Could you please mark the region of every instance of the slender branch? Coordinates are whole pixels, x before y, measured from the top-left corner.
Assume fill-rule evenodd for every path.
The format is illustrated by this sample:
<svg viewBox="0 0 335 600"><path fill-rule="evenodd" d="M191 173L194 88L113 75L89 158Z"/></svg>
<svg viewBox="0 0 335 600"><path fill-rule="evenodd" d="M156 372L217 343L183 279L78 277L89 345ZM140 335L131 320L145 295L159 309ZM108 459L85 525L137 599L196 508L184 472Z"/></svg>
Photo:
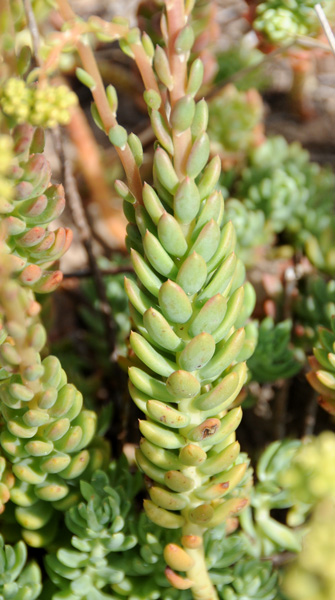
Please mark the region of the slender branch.
<svg viewBox="0 0 335 600"><path fill-rule="evenodd" d="M144 86L147 90L152 89L159 93L160 91L151 65L148 57L146 54L142 44L137 43L136 45L135 43L130 46L134 54L134 59L139 70L141 75Z"/></svg>
<svg viewBox="0 0 335 600"><path fill-rule="evenodd" d="M47 74L50 69L58 67L59 59L61 54L65 46L69 43L76 44L81 35L87 32L87 24L76 22L71 29L69 29L64 32L59 32L52 35L52 41L54 42L54 46L50 52L47 59L45 61L41 66L39 76L39 82L43 81L47 78Z"/></svg>
<svg viewBox="0 0 335 600"><path fill-rule="evenodd" d="M319 3L315 5L315 10L328 41L331 49L334 55L335 55L335 37L329 23L325 13L320 3Z"/></svg>
<svg viewBox="0 0 335 600"><path fill-rule="evenodd" d="M111 128L118 123L109 105L104 85L91 48L81 40L78 44L78 51L85 70L91 75L96 83L96 87L91 91L107 135ZM138 202L142 204L142 183L138 167L128 144L122 148L118 147L115 148L118 154L126 174L129 187L133 193Z"/></svg>
<svg viewBox="0 0 335 600"><path fill-rule="evenodd" d="M305 415L303 427L303 431L302 433L303 437L313 435L315 427L318 409L319 406L317 400L317 393L310 386L309 392L309 396L307 400Z"/></svg>
<svg viewBox="0 0 335 600"><path fill-rule="evenodd" d="M31 4L31 0L23 0L24 8L28 22L29 28L32 38L34 57L38 66L41 66L41 61L39 57L40 43L40 37L38 28L34 13Z"/></svg>
<svg viewBox="0 0 335 600"><path fill-rule="evenodd" d="M76 45L84 68L95 81L95 86L92 90L92 94L94 99L106 133L117 124L116 118L109 105L104 86L92 49L87 43L80 41ZM129 187L139 203L142 203L142 183L139 170L132 153L128 144L123 147L115 147L126 174ZM72 20L76 17L71 8L66 0L57 0L59 11L64 20ZM121 37L119 26L114 25L117 29L116 38Z"/></svg>
<svg viewBox="0 0 335 600"><path fill-rule="evenodd" d="M112 276L125 273L133 273L134 271L133 267L129 266L122 266L109 269L100 269L100 273L103 277ZM93 273L91 269L84 269L76 271L63 274L64 279L80 279L89 278L93 277Z"/></svg>

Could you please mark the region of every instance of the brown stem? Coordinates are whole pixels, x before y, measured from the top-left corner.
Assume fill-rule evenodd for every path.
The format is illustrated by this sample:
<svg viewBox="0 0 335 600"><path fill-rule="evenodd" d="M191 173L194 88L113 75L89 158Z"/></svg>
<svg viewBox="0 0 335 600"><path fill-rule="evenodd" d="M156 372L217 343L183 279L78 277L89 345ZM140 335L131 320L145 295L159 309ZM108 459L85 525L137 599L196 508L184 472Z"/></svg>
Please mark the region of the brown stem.
<svg viewBox="0 0 335 600"><path fill-rule="evenodd" d="M159 93L160 91L149 59L145 52L143 45L138 43L131 45L131 49L134 54L134 59L139 70L145 87L147 90L152 89Z"/></svg>
<svg viewBox="0 0 335 600"><path fill-rule="evenodd" d="M109 269L100 269L100 272L103 277L108 276L112 276L125 273L134 273L133 267L129 266L122 266ZM63 274L64 279L81 279L90 278L94 275L91 269L83 269L76 271Z"/></svg>
<svg viewBox="0 0 335 600"><path fill-rule="evenodd" d="M111 128L117 124L116 118L109 105L104 86L93 52L90 46L82 41L78 41L77 48L84 68L95 81L95 86L92 93L94 99L106 133L108 134ZM142 183L138 167L128 144L123 147L115 147L126 174L129 187L139 203L142 203ZM66 0L57 0L59 11L64 20L72 20L76 17L71 8ZM118 32L117 37L120 37Z"/></svg>
<svg viewBox="0 0 335 600"><path fill-rule="evenodd" d="M31 0L23 0L24 7L32 39L33 48L34 56L36 63L41 67L41 61L39 57L40 39L39 32L34 13L31 4Z"/></svg>
<svg viewBox="0 0 335 600"><path fill-rule="evenodd" d="M125 218L120 210L113 207L111 203L111 191L106 182L103 170L99 150L95 138L84 114L80 107L75 107L72 112L71 120L67 127L69 133L72 141L76 147L81 170L89 188L92 199L99 206L104 223L116 241L119 247L125 248L125 234L126 222Z"/></svg>

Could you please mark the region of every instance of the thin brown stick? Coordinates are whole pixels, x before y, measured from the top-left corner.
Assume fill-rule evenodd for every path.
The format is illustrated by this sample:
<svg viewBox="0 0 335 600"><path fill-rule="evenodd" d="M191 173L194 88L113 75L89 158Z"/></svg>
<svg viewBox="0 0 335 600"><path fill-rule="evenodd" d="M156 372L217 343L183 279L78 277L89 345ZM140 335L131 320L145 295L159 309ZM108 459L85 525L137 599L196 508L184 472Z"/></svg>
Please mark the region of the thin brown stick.
<svg viewBox="0 0 335 600"><path fill-rule="evenodd" d="M329 43L330 48L334 55L335 55L335 37L327 18L327 17L320 3L319 3L315 5L315 10L322 27Z"/></svg>
<svg viewBox="0 0 335 600"><path fill-rule="evenodd" d="M99 307L103 317L105 325L105 334L108 347L109 357L111 361L115 352L116 342L116 326L113 317L111 308L107 298L106 290L102 275L95 257L90 230L77 186L72 167L72 162L65 144L60 135L60 155L63 172L64 184L66 195L68 205L71 213L72 219L78 230L81 242L85 248L87 254L90 267L95 284L97 293L99 300Z"/></svg>
<svg viewBox="0 0 335 600"><path fill-rule="evenodd" d="M125 273L134 273L133 267L129 266L122 266L109 269L100 269L100 273L103 277L112 276ZM82 279L89 278L93 277L93 273L91 269L83 269L81 270L75 271L63 274L64 279Z"/></svg>
<svg viewBox="0 0 335 600"><path fill-rule="evenodd" d="M314 432L316 421L318 409L319 406L317 400L317 393L310 387L309 393L309 397L307 399L305 414L303 431L302 434L303 437L312 436Z"/></svg>
<svg viewBox="0 0 335 600"><path fill-rule="evenodd" d="M39 56L40 46L40 37L38 28L34 13L31 4L31 0L23 0L24 8L26 15L30 32L32 39L33 51L35 60L39 67L42 64Z"/></svg>

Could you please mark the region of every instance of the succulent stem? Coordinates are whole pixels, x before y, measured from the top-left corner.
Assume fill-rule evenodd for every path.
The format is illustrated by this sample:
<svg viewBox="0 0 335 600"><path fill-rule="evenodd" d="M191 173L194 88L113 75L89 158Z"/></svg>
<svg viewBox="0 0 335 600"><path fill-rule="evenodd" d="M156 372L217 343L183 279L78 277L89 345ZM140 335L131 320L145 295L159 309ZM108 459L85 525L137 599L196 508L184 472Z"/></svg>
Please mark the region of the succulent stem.
<svg viewBox="0 0 335 600"><path fill-rule="evenodd" d="M185 12L183 0L172 0L166 2L167 23L169 39L168 48L168 55L171 73L173 80L173 87L170 93L170 98L171 110L179 99L183 98L186 94L188 53L177 53L175 49L175 45L177 37L182 28L186 25L187 19ZM186 162L190 151L192 140L190 127L184 131L180 132L173 129L172 133L175 152L174 161L174 167L178 176L182 179L186 174Z"/></svg>
<svg viewBox="0 0 335 600"><path fill-rule="evenodd" d="M218 595L209 577L205 561L205 556L203 544L203 529L195 524L187 523L183 528L183 535L182 542L187 553L193 561L193 564L186 574L187 576L193 583L191 588L194 600L218 600ZM189 547L191 546L198 546L196 547Z"/></svg>

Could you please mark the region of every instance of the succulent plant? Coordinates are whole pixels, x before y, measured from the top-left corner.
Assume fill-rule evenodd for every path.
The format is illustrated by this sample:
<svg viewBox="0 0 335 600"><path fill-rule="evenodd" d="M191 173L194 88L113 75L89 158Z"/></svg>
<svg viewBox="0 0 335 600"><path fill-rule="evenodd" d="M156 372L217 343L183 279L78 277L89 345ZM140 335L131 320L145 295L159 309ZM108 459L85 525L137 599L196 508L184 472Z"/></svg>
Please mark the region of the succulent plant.
<svg viewBox="0 0 335 600"><path fill-rule="evenodd" d="M35 562L31 562L26 566L27 554L27 550L25 544L21 541L13 546L5 545L2 536L0 536L0 597L4 600L34 600L38 598L42 589L41 580L41 573L39 567Z"/></svg>
<svg viewBox="0 0 335 600"><path fill-rule="evenodd" d="M5 509L5 504L9 501L10 497L10 491L13 486L15 482L15 478L12 473L10 467L7 463L5 458L2 456L0 456L0 515Z"/></svg>
<svg viewBox="0 0 335 600"><path fill-rule="evenodd" d="M333 218L333 205L332 196L335 183L334 174L328 169L311 162L307 151L302 149L301 145L297 143L288 144L282 136L269 137L256 148L250 150L247 165L242 171L240 177L233 186L232 192L235 197L244 201L246 206L250 210L261 210L264 214L269 228L276 233L284 233L285 238L299 248L303 248L310 236L320 237L326 228L331 226Z"/></svg>
<svg viewBox="0 0 335 600"><path fill-rule="evenodd" d="M308 257L312 264L318 268L319 270L331 275L334 276L335 272L335 215L332 216L331 223L322 232L322 236L318 236L312 235L307 238L305 246L305 250Z"/></svg>
<svg viewBox="0 0 335 600"><path fill-rule="evenodd" d="M307 379L314 389L320 394L319 403L324 409L332 414L335 414L335 313L331 320L331 330L327 329L323 327L319 327L318 334L318 344L313 350L315 356L308 359L312 370L307 375Z"/></svg>
<svg viewBox="0 0 335 600"><path fill-rule="evenodd" d="M191 589L194 595L217 597L204 566L203 532L219 524L246 505L247 499L238 486L244 479L247 462L238 462L239 446L235 439L235 431L241 419L241 407L229 409L244 383L246 376L246 361L253 352L257 333L254 324L245 324L254 307L254 296L244 291L245 268L234 252L235 240L232 224L223 225L223 197L215 188L220 176L220 159L217 155L209 162L210 145L207 133L208 109L205 100L193 100L202 84L204 70L201 60L195 59L188 70L187 63L193 43L189 21L192 5L178 1L165 4L166 14L162 22L166 48L148 46L146 37L141 38L138 31L126 32L120 47L138 61L145 85L144 97L157 141L154 154L152 186L142 182L138 168L142 161L143 151L139 140L118 124L116 118L117 102L114 88L107 89L108 112L102 99L105 93L90 66L86 50L80 54L89 71L80 71L80 77L92 91L96 103L93 111L97 123L105 130L124 163L128 184L116 181L116 188L125 202L125 213L129 221L127 242L138 283L125 278L125 287L130 303L134 330L129 337L133 366L129 369L130 395L148 419L139 421L143 437L136 455L139 467L149 478L148 488L150 499L144 502L145 511L153 522L169 529L182 529L179 569L186 577L177 574L171 566L170 553L165 553L167 580L178 589ZM90 22L99 32L107 30L106 26L95 20Z"/></svg>
<svg viewBox="0 0 335 600"><path fill-rule="evenodd" d="M224 222L232 221L236 232L236 250L237 254L243 261L246 266L251 266L255 265L257 248L270 244L273 238L269 225L265 220L265 214L260 210L254 210L248 209L242 201L234 198L229 198L225 203Z"/></svg>
<svg viewBox="0 0 335 600"><path fill-rule="evenodd" d="M331 319L335 312L335 280L326 281L321 275L312 275L302 279L299 283L299 292L293 304L293 308L295 325L294 329L295 339L295 344L303 345L309 350L317 341L317 330L319 326L330 328L331 324Z"/></svg>
<svg viewBox="0 0 335 600"><path fill-rule="evenodd" d="M334 541L334 503L335 495L333 454L335 446L335 434L330 431L325 431L317 436L306 440L300 447L293 457L289 467L281 474L280 478L282 483L298 501L305 504L307 512L312 512L312 516L308 522L308 530L302 542L302 550L292 565L288 566L284 572L283 585L283 591L291 600L299 600L303 598L310 600L331 600L335 590L335 581L333 568L335 552Z"/></svg>
<svg viewBox="0 0 335 600"><path fill-rule="evenodd" d="M335 481L334 472L335 468L332 458L335 446L335 434L330 431L325 431L317 436L306 440L299 448L292 458L289 466L281 473L280 478L281 483L286 489L290 491L291 495L307 505L315 506L318 502L326 498L335 498ZM322 464L322 470L318 467Z"/></svg>
<svg viewBox="0 0 335 600"><path fill-rule="evenodd" d="M257 5L256 12L257 16L253 24L254 28L261 32L273 42L278 43L285 42L289 39L299 35L309 35L318 30L319 24L314 10L317 0L266 0ZM328 4L331 4L331 0L328 0ZM327 5L327 0L324 4Z"/></svg>
<svg viewBox="0 0 335 600"><path fill-rule="evenodd" d="M19 125L12 132L13 143L11 164L8 166L8 158L4 159L6 166L5 184L7 184L7 194L2 191L0 198L0 222L7 232L5 248L10 257L11 267L19 278L21 283L40 293L51 291L58 285L62 278L60 270L49 270L53 263L61 257L70 245L72 238L72 233L68 228L60 227L54 231L49 230L48 225L63 212L65 204L63 187L59 185L50 185L51 172L49 164L43 153L44 137L42 130L34 128L28 125Z"/></svg>
<svg viewBox="0 0 335 600"><path fill-rule="evenodd" d="M251 494L250 506L240 516L240 522L246 537L247 553L254 557L269 557L272 553L284 550L289 550L295 552L299 551L302 532L291 529L292 526L300 525L306 512L306 506L292 494L290 488L282 483L281 478L282 473L287 467L295 456L301 444L299 440L275 441L265 449L258 461L256 470L257 482L254 487ZM275 519L270 512L274 509L289 509L287 516L287 525Z"/></svg>
<svg viewBox="0 0 335 600"><path fill-rule="evenodd" d="M278 574L273 568L271 561L260 561L256 559L245 559L239 561L231 572L232 581L230 585L224 585L220 597L224 600L275 600L278 596ZM221 586L218 585L219 592L221 592Z"/></svg>
<svg viewBox="0 0 335 600"><path fill-rule="evenodd" d="M229 159L233 164L244 158L246 151L263 141L262 129L263 109L264 111L262 99L256 90L251 89L245 92L238 91L232 84L229 84L217 95L208 104L209 111L208 132L211 144L211 152L219 155L226 164Z"/></svg>
<svg viewBox="0 0 335 600"><path fill-rule="evenodd" d="M192 54L193 58L201 58L205 65L204 84L211 82L217 70L216 52L211 51L211 46L218 39L220 32L217 22L217 11L216 0L194 0L189 20L189 26L185 37L192 48ZM165 43L163 31L164 27L164 0L141 0L137 9L137 16L138 24L142 32L149 36L154 45L158 44L163 45Z"/></svg>
<svg viewBox="0 0 335 600"><path fill-rule="evenodd" d="M335 592L334 560L335 552L335 516L334 497L324 499L317 507L309 523L309 530L303 541L302 549L294 562L285 569L282 584L283 594L291 600L332 600Z"/></svg>
<svg viewBox="0 0 335 600"><path fill-rule="evenodd" d="M93 474L90 482L82 481L80 485L83 501L68 510L65 516L65 522L69 531L73 534L70 547L60 547L55 554L49 554L46 558L46 567L51 580L62 592L54 594L53 599L64 598L90 598L94 593L97 599L114 597L105 594L112 584L121 583L124 578L124 565L127 559L118 562L114 559L115 553L125 553L137 543L137 538L130 533L131 529L130 520L134 520L134 507L132 503L142 483L138 472L134 477L129 474L127 461L124 457L118 464L112 463L106 472L98 471Z"/></svg>
<svg viewBox="0 0 335 600"><path fill-rule="evenodd" d="M195 102L194 97L202 82L203 68L200 59L195 59L187 75L186 62L190 47L178 41L175 46L177 56L184 56L183 75L171 56L158 46L153 59L157 79L167 88L171 111L170 118L166 118L160 94L152 89L144 93L157 143L153 165L154 186L145 183L142 189L143 203L135 199L130 189L119 185L118 189L128 203L125 209L129 221L128 238L132 262L139 281L135 283L126 278L125 285L131 306L131 314L136 330L130 334L130 345L139 362L129 369L130 395L148 419L139 421L143 437L136 455L139 467L150 480L148 487L150 499L144 501L145 512L154 523L169 529L182 529L178 568L186 577L175 572L175 562L169 548L165 553L167 580L178 589L192 588L193 595L216 597L205 567L202 534L207 529L218 525L247 504L247 498L234 490L244 477L247 463L238 463L239 445L235 438L235 431L241 419L241 407L228 410L244 383L246 375L245 361L252 353L255 343L254 326L244 325L253 308L254 300L244 290L245 269L234 253L234 235L231 223L223 226L223 198L215 188L220 175L220 158L215 156L209 163L209 139L206 132L208 112L205 100ZM167 2L167 39L176 34L175 10L180 11L177 23L184 22L186 15L182 1L170 6ZM108 135L119 148L127 140L116 125ZM179 33L181 40L187 30L187 24Z"/></svg>
<svg viewBox="0 0 335 600"><path fill-rule="evenodd" d="M28 543L35 545L45 542L44 531L52 536L55 532L56 521L52 526L53 505L58 506L64 498L71 497L73 482L86 468L90 459L90 453L86 448L94 435L96 423L96 414L82 409L83 399L75 387L67 383L67 378L57 358L49 355L41 361L40 353L46 341L46 332L37 318L39 307L31 291L21 287L17 281L8 279L2 270L0 286L1 323L0 370L1 378L0 393L3 424L0 439L1 448L12 464L12 471L16 480L10 491L10 499L17 507L15 512L17 520L24 529L23 536Z"/></svg>
<svg viewBox="0 0 335 600"><path fill-rule="evenodd" d="M301 364L297 361L290 345L292 322L288 319L279 323L275 324L271 317L267 317L260 322L258 342L254 353L247 363L250 373L251 380L261 383L272 382L282 378L289 378L298 373L301 368Z"/></svg>
<svg viewBox="0 0 335 600"><path fill-rule="evenodd" d="M215 79L215 83L221 83L233 76L238 75L234 82L235 87L241 91L246 91L252 88L259 90L267 86L267 77L261 65L263 57L263 53L255 47L251 47L248 34L239 43L217 54L218 70ZM252 71L248 72L247 68L253 66ZM259 63L259 68L256 67Z"/></svg>

